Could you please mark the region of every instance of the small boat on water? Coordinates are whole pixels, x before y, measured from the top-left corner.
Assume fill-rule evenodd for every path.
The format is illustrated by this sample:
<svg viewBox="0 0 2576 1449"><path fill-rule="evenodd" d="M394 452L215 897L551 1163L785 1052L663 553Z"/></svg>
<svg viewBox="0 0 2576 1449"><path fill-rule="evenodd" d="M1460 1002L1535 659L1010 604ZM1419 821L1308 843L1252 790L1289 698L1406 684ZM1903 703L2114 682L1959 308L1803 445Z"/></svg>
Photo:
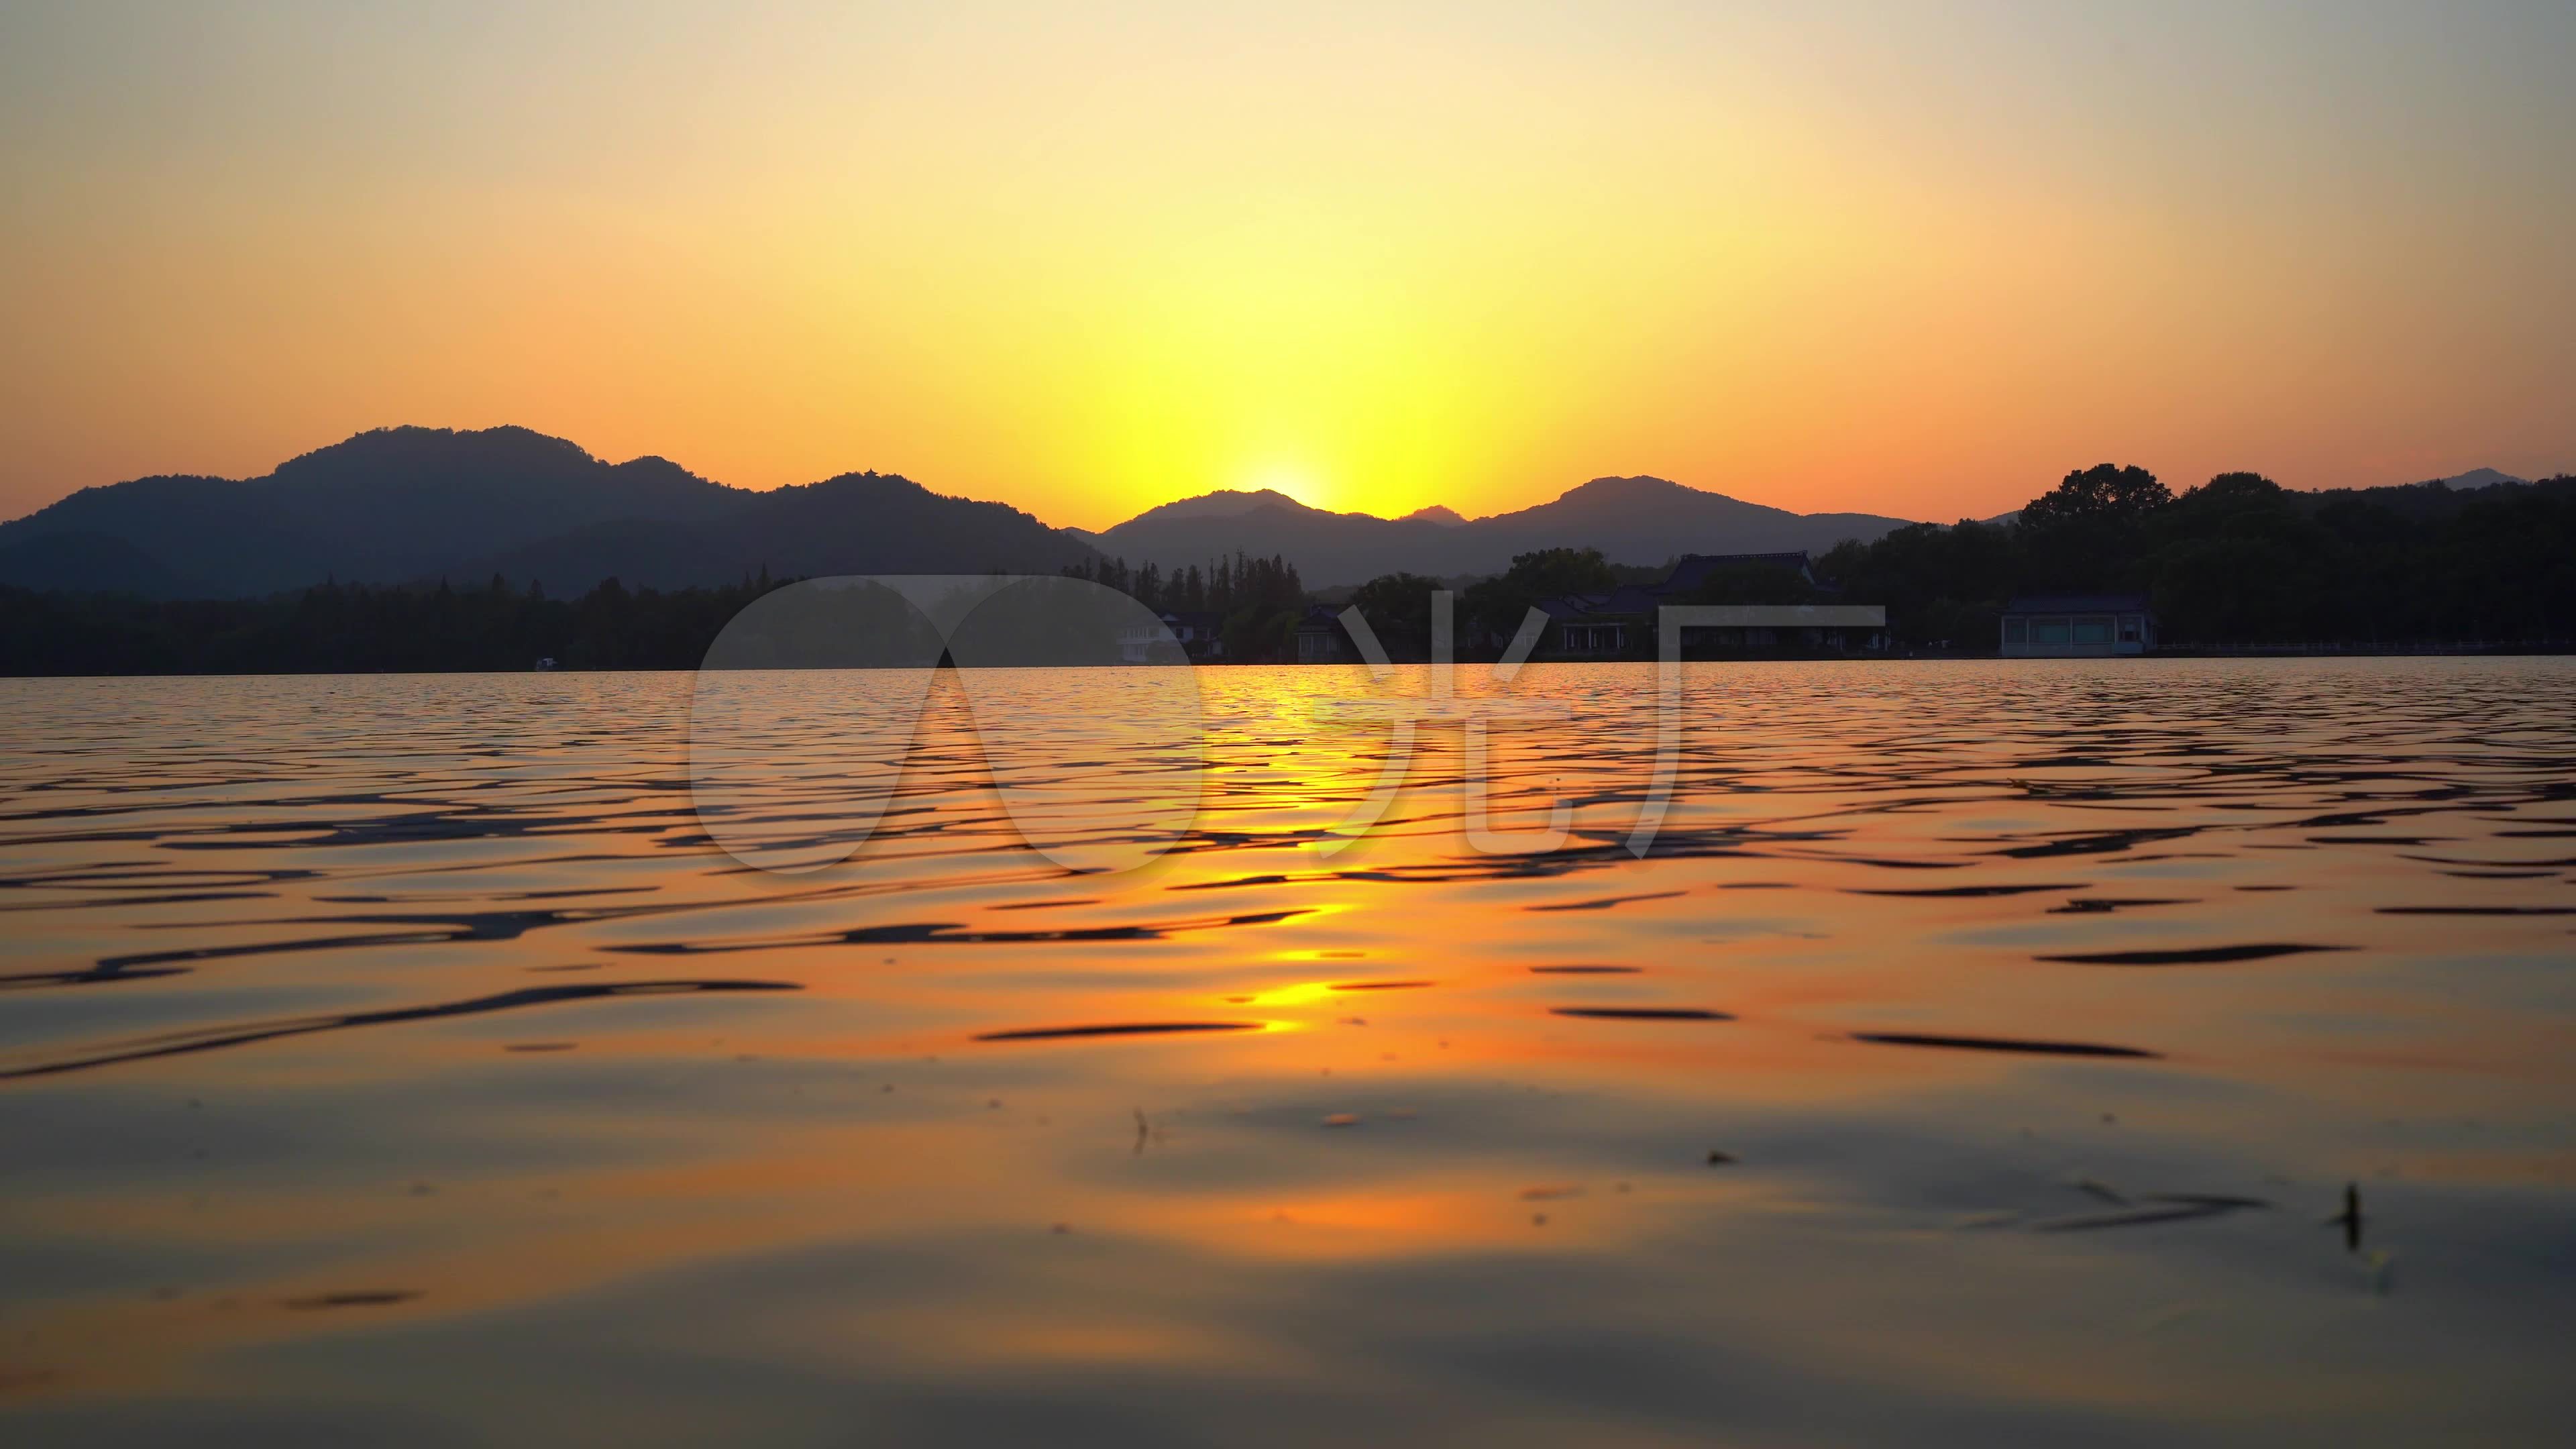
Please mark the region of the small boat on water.
<svg viewBox="0 0 2576 1449"><path fill-rule="evenodd" d="M536 672L553 672L559 668L558 662L551 656L539 658L535 663L534 668Z"/></svg>

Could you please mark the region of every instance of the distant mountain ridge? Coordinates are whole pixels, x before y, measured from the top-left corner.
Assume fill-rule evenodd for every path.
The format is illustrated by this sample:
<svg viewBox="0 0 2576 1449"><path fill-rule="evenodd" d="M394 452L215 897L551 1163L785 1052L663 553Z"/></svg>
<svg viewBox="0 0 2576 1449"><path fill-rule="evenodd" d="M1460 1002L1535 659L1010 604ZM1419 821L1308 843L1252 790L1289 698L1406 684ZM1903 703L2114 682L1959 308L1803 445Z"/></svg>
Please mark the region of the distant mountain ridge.
<svg viewBox="0 0 2576 1449"><path fill-rule="evenodd" d="M1085 543L1005 505L944 497L897 476L862 473L762 493L713 483L655 456L610 465L570 442L513 426L474 431L406 427L371 431L292 460L260 479L162 476L85 489L0 529L0 583L175 597L254 596L326 581L397 583L434 579L540 581L556 592L581 592L612 576L631 586L672 587L730 582L765 569L777 576L872 572L1053 571L1093 556Z"/></svg>
<svg viewBox="0 0 2576 1449"><path fill-rule="evenodd" d="M1171 570L1240 552L1288 559L1310 588L1352 584L1399 571L1450 578L1501 573L1514 555L1552 547L1594 547L1616 564L1657 565L1683 553L1821 552L1846 539L1874 541L1907 521L1865 513L1799 514L1652 477L1598 477L1534 507L1473 519L1436 503L1397 519L1313 509L1276 490L1215 492L1167 502L1098 533L1050 526L1011 506L937 494L903 477L866 472L762 492L719 485L659 456L608 464L571 442L518 427L465 430L404 427L374 430L290 460L259 479L161 475L85 489L0 528L0 585L176 598L251 597L324 582L541 581L555 594L580 593L613 576L633 588L725 584L765 571L777 577L879 572L1053 572L1109 554ZM2422 496L2522 482L2490 468L2411 488Z"/></svg>
<svg viewBox="0 0 2576 1449"><path fill-rule="evenodd" d="M479 430L401 427L370 431L290 460L263 477L156 476L85 489L0 528L0 584L169 598L257 596L324 582L539 581L556 593L581 592L612 576L633 588L726 584L764 570L778 577L871 572L1054 572L1109 552L1172 569L1239 552L1285 556L1311 585L1351 583L1398 570L1447 576L1500 572L1516 553L1557 546L1598 547L1614 562L1656 564L1678 553L1824 549L1845 538L1874 539L1903 521L1863 514L1801 515L1649 478L1598 478L1536 507L1474 520L1436 504L1399 519L1312 509L1275 490L1217 492L1165 503L1100 534L1051 527L1008 505L943 496L897 476L861 473L762 492L724 486L656 456L609 464L569 441L510 426Z"/></svg>
<svg viewBox="0 0 2576 1449"><path fill-rule="evenodd" d="M2511 484L2526 483L2530 480L2489 467L2480 467L2450 477L2432 480L2415 486L2426 486L2437 484L2452 490L2471 490L2492 486L2500 483Z"/></svg>
<svg viewBox="0 0 2576 1449"><path fill-rule="evenodd" d="M1473 520L1437 504L1398 519L1312 509L1276 492L1220 492L1162 505L1090 537L1101 552L1170 569L1237 552L1286 556L1309 585L1351 584L1399 570L1438 576L1500 573L1516 554L1558 546L1598 548L1613 563L1658 564L1682 553L1821 552L1846 539L1874 540L1908 521L1860 513L1798 514L1651 477L1602 478L1579 485L1550 502Z"/></svg>

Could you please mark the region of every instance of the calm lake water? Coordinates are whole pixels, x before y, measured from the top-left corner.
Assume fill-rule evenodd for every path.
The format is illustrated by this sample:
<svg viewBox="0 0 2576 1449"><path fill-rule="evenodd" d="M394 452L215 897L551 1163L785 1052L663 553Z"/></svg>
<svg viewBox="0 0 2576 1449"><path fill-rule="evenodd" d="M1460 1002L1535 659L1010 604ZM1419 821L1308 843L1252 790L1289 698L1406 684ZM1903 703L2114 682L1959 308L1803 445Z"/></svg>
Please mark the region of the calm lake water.
<svg viewBox="0 0 2576 1449"><path fill-rule="evenodd" d="M1625 849L1656 754L1651 666L1533 666L1509 692L1565 711L1492 733L1493 824L1525 845L1488 854L1462 837L1462 731L1430 720L1379 829L1336 854L1331 832L1386 767L1390 727L1342 702L1381 697L1358 668L1202 671L1208 769L1194 826L1154 820L1176 753L1120 756L1128 671L939 676L901 789L847 861L795 876L746 869L710 839L710 822L823 820L853 791L831 705L924 690L891 671L741 678L779 700L704 821L690 790L689 675L1 681L0 1432L14 1442L764 1442L1463 1443L2566 1442L2576 1247L2576 660L1693 664L1685 680L1679 786L1649 855ZM1094 789L1061 825L1101 848L1173 847L1142 870L1080 875L1021 846L982 761L1007 793L1130 771L1134 809ZM1532 850L1556 801L1574 806L1564 840Z"/></svg>

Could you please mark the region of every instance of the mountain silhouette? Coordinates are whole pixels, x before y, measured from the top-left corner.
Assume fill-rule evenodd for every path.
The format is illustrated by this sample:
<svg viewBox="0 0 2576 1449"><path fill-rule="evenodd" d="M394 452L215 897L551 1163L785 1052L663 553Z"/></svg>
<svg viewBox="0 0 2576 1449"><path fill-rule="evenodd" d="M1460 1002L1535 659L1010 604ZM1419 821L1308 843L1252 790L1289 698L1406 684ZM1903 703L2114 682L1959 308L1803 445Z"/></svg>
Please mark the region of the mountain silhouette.
<svg viewBox="0 0 2576 1449"><path fill-rule="evenodd" d="M1163 523L1192 519L1237 518L1264 508L1313 511L1290 496L1271 488L1253 491L1221 490L1168 502L1147 510L1127 522L1132 524L1152 520Z"/></svg>
<svg viewBox="0 0 2576 1449"><path fill-rule="evenodd" d="M175 597L250 597L325 581L398 583L437 578L542 580L550 590L580 592L613 575L632 587L729 583L765 569L776 577L869 572L1053 571L1093 555L1084 543L1008 506L940 496L900 477L865 473L760 493L716 484L655 456L610 465L570 442L513 426L474 431L405 427L368 432L290 461L261 479L160 476L87 489L0 528L0 583Z"/></svg>
<svg viewBox="0 0 2576 1449"><path fill-rule="evenodd" d="M743 495L746 502L704 525L627 518L594 524L497 556L488 572L542 579L616 576L629 585L673 587L738 579L764 569L777 578L866 573L1056 573L1065 565L1095 556L1083 542L1007 505L939 495L903 477L869 472Z"/></svg>
<svg viewBox="0 0 2576 1449"><path fill-rule="evenodd" d="M2472 490L2502 483L2523 483L2529 480L2488 467L2480 467L2461 474L2434 480L2428 480L2428 484L2437 484L2452 490Z"/></svg>
<svg viewBox="0 0 2576 1449"><path fill-rule="evenodd" d="M1285 555L1311 585L1356 583L1399 570L1444 576L1500 573L1515 554L1553 547L1595 547L1615 563L1657 564L1683 553L1740 553L1827 549L1845 539L1875 540L1907 520L1853 513L1802 515L1651 477L1598 478L1532 508L1470 520L1437 505L1396 520L1308 508L1278 493L1218 493L1163 505L1091 537L1101 552L1168 569L1236 552Z"/></svg>
<svg viewBox="0 0 2576 1449"><path fill-rule="evenodd" d="M1052 572L1107 552L1173 569L1240 552L1287 557L1311 583L1353 583L1397 571L1450 575L1499 573L1516 553L1557 546L1596 547L1615 562L1654 564L1682 552L1820 551L1846 538L1875 539L1902 521L1863 514L1799 515L1652 478L1598 478L1533 509L1471 520L1436 504L1399 520L1313 509L1278 491L1220 491L1159 505L1099 535L1051 527L1010 506L939 495L901 477L862 472L764 492L725 487L657 456L610 464L569 441L506 425L482 431L403 427L371 431L296 458L253 480L163 475L86 489L0 528L0 584L171 597L252 597L324 582L406 583L440 578L538 580L555 592L580 592L612 576L635 588L730 583L766 570L773 578L876 572Z"/></svg>
<svg viewBox="0 0 2576 1449"><path fill-rule="evenodd" d="M212 587L174 573L149 554L111 533L74 529L0 542L0 581L26 589L78 592L101 591L103 579L113 591L155 598L209 597L217 593Z"/></svg>
<svg viewBox="0 0 2576 1449"><path fill-rule="evenodd" d="M1009 505L939 495L903 477L862 472L761 492L724 486L657 456L610 464L568 441L514 426L472 431L403 427L371 431L291 460L260 479L160 476L89 488L0 527L0 585L174 599L260 596L323 582L541 581L552 594L580 593L613 576L632 588L728 584L759 574L1054 572L1111 555L1172 570L1238 554L1285 557L1311 586L1349 585L1399 571L1446 577L1500 574L1517 554L1558 547L1597 548L1613 563L1655 565L1685 553L1821 552L1846 539L1874 541L1906 521L1864 513L1798 514L1651 477L1598 477L1534 507L1473 519L1436 504L1395 519L1311 508L1276 490L1220 491L1161 504L1100 533L1053 528ZM2454 492L2517 482L2482 468L2430 488L2365 490L2430 506Z"/></svg>

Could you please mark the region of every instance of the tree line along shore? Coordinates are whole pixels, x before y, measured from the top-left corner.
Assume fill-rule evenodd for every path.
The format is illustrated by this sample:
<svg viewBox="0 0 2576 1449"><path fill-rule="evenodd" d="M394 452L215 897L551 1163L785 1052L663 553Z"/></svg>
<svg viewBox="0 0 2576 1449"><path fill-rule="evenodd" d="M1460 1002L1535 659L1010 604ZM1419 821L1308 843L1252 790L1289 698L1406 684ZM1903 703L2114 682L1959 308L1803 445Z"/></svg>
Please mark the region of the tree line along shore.
<svg viewBox="0 0 2576 1449"><path fill-rule="evenodd" d="M2295 493L2253 473L2226 473L2178 494L2142 468L2105 465L2072 472L2055 488L2004 520L1914 526L1826 551L1805 572L1756 563L1711 572L1691 602L1789 604L1836 600L1884 605L1894 655L1994 653L1999 614L2016 595L2122 590L2151 598L2167 653L2564 648L2576 635L2576 476L2457 492L2439 486ZM573 598L496 577L474 584L359 585L327 582L258 599L169 601L76 590L0 589L0 673L15 675L524 671L543 659L568 669L692 669L742 608L788 581L756 576L724 588L628 589L613 578ZM1661 578L1669 568L1620 565L1570 545L1523 554L1490 578L1442 580L1398 572L1352 587L1310 591L1289 558L1236 556L1167 572L1110 558L1065 569L1163 611L1205 619L1229 663L1294 661L1297 625L1317 606L1357 606L1395 657L1425 657L1433 588L1454 588L1462 658L1487 657L1537 601Z"/></svg>

